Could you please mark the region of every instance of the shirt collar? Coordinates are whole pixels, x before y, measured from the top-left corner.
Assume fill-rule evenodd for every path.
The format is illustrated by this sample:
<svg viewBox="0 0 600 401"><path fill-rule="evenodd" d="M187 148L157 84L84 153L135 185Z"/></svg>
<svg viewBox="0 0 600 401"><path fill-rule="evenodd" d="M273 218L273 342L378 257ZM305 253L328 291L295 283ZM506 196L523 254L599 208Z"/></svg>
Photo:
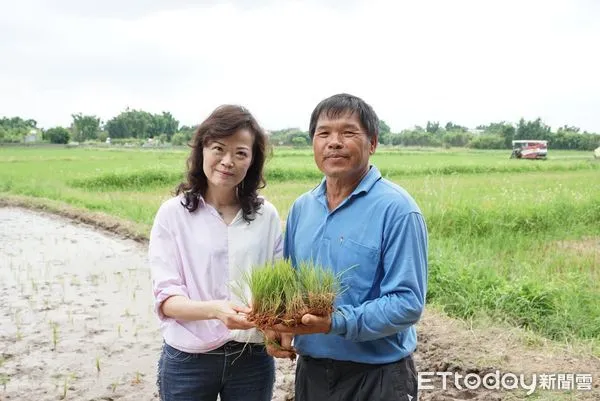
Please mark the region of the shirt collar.
<svg viewBox="0 0 600 401"><path fill-rule="evenodd" d="M206 202L203 197L203 196L199 194L197 195L196 195L199 201L199 207L204 207L206 206ZM180 195L182 199L185 197L185 194L182 194Z"/></svg>
<svg viewBox="0 0 600 401"><path fill-rule="evenodd" d="M380 172L376 166L370 164L369 170L359 183L358 185L350 195L349 198L359 194L363 192L368 192L373 186L382 176ZM324 177L319 185L314 189L314 193L315 197L320 198L324 197L326 192L326 177Z"/></svg>

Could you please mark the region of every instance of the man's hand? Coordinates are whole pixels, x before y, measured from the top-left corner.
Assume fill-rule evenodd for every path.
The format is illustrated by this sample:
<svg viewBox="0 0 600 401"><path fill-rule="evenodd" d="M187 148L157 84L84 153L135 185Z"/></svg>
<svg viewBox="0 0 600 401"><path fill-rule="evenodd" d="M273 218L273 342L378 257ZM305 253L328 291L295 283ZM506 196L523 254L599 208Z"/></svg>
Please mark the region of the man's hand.
<svg viewBox="0 0 600 401"><path fill-rule="evenodd" d="M295 359L296 355L295 349L291 345L293 337L293 334L287 333L282 333L271 330L264 330L264 334L266 338L266 345L267 353L272 356L278 358L284 358Z"/></svg>
<svg viewBox="0 0 600 401"><path fill-rule="evenodd" d="M331 315L323 316L318 316L310 314L304 314L301 320L302 324L292 327L281 324L276 325L272 327L272 330L282 333L299 334L304 334L329 333L331 330Z"/></svg>
<svg viewBox="0 0 600 401"><path fill-rule="evenodd" d="M247 320L246 314L252 310L245 306L236 305L231 302L223 300L219 300L217 301L212 301L212 305L215 318L221 320L230 330L239 329L243 330L255 327L255 325Z"/></svg>

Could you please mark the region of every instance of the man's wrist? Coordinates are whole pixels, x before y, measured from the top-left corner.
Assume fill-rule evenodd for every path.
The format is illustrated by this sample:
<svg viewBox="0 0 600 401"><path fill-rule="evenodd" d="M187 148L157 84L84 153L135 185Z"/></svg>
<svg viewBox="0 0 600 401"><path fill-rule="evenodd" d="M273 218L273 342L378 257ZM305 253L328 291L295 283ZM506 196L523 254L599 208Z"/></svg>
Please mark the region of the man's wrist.
<svg viewBox="0 0 600 401"><path fill-rule="evenodd" d="M341 311L335 310L331 316L331 324L329 334L343 335L347 332L346 325L346 320Z"/></svg>

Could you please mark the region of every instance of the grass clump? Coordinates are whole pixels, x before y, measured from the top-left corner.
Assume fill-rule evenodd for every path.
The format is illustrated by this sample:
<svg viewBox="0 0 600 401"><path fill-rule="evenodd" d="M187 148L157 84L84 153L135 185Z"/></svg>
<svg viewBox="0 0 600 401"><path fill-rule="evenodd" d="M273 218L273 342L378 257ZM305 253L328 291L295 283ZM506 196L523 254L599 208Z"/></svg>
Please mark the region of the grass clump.
<svg viewBox="0 0 600 401"><path fill-rule="evenodd" d="M130 171L117 172L113 171L96 176L89 177L81 179L74 179L69 181L69 185L75 188L80 188L92 191L139 190L146 188L160 187L165 186L173 186L183 178L182 173L178 171L173 171L153 169L147 170L128 172Z"/></svg>
<svg viewBox="0 0 600 401"><path fill-rule="evenodd" d="M290 294L294 290L291 288L295 282L295 274L292 268L286 263L282 261L277 261L276 263L259 267L243 274L242 279L239 285L241 299L252 308L252 312L248 316L248 320L253 322L260 327L267 327L272 325L281 323L286 310L285 299L285 294ZM252 294L249 300L241 289L246 285Z"/></svg>
<svg viewBox="0 0 600 401"><path fill-rule="evenodd" d="M252 310L248 316L248 320L256 324L258 328L264 329L277 324L282 324L292 327L300 324L302 316L308 313L320 316L324 316L333 312L333 302L339 291L339 277L329 270L312 263L304 262L294 269L289 260L282 259L275 262L254 268L244 274L236 289L240 290L247 286L251 294L249 299L241 293L240 298L250 306Z"/></svg>
<svg viewBox="0 0 600 401"><path fill-rule="evenodd" d="M329 270L314 265L310 263L301 263L296 270L296 276L303 295L305 304L310 314L324 316L332 313L334 300L340 291L340 277Z"/></svg>

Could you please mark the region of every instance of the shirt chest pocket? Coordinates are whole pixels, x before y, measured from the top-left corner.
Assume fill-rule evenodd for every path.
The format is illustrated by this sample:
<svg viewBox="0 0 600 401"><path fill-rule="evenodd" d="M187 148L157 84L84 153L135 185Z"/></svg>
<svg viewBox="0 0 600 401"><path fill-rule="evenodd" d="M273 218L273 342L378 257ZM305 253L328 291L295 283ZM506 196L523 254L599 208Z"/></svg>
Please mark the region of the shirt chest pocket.
<svg viewBox="0 0 600 401"><path fill-rule="evenodd" d="M380 253L377 248L363 244L349 238L343 240L341 244L338 260L338 271L343 272L342 279L342 290L344 290L345 299L350 301L356 305L362 303L368 299L376 279L379 265Z"/></svg>

